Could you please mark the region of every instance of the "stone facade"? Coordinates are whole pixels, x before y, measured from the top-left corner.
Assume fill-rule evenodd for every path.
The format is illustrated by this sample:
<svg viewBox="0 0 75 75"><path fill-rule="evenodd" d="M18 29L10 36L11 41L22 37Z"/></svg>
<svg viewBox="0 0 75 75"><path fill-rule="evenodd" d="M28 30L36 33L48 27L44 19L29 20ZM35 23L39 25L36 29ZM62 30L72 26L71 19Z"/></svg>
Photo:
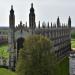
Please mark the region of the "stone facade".
<svg viewBox="0 0 75 75"><path fill-rule="evenodd" d="M5 43L9 42L8 41L8 27L0 27L0 44Z"/></svg>

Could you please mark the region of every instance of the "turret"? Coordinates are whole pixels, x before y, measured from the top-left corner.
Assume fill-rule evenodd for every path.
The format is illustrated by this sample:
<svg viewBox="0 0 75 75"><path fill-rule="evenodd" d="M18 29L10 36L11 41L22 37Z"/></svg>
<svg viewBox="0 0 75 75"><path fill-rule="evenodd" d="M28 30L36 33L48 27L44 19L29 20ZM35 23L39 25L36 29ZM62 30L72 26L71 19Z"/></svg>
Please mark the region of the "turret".
<svg viewBox="0 0 75 75"><path fill-rule="evenodd" d="M31 28L35 28L36 27L35 20L35 15L33 6L33 2L31 5L29 17L29 27Z"/></svg>
<svg viewBox="0 0 75 75"><path fill-rule="evenodd" d="M9 54L10 52L9 57L9 68L13 70L15 70L16 57L15 48L16 44L15 46L15 32L14 34L15 28L15 17L13 7L12 5L11 8L9 18L9 35L8 39L9 47Z"/></svg>
<svg viewBox="0 0 75 75"><path fill-rule="evenodd" d="M40 28L40 22L39 20L38 28Z"/></svg>
<svg viewBox="0 0 75 75"><path fill-rule="evenodd" d="M11 8L9 18L9 27L12 29L16 28L15 27L15 17L13 7L12 5Z"/></svg>
<svg viewBox="0 0 75 75"><path fill-rule="evenodd" d="M48 23L48 29L49 27L49 21Z"/></svg>
<svg viewBox="0 0 75 75"><path fill-rule="evenodd" d="M60 27L60 20L58 16L57 21L57 27Z"/></svg>
<svg viewBox="0 0 75 75"><path fill-rule="evenodd" d="M52 27L52 21L51 23L51 29Z"/></svg>
<svg viewBox="0 0 75 75"><path fill-rule="evenodd" d="M68 27L71 28L71 19L69 15L68 22Z"/></svg>

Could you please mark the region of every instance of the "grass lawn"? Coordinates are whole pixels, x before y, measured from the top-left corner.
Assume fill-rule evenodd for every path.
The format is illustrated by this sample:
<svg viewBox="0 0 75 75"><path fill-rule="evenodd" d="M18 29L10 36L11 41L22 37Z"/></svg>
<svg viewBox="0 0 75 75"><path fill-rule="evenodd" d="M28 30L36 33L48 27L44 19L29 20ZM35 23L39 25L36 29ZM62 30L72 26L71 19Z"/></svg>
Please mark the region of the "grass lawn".
<svg viewBox="0 0 75 75"><path fill-rule="evenodd" d="M17 75L15 73L7 69L1 68L0 69L0 75Z"/></svg>
<svg viewBox="0 0 75 75"><path fill-rule="evenodd" d="M71 47L74 48L75 48L75 39L72 39L71 42Z"/></svg>

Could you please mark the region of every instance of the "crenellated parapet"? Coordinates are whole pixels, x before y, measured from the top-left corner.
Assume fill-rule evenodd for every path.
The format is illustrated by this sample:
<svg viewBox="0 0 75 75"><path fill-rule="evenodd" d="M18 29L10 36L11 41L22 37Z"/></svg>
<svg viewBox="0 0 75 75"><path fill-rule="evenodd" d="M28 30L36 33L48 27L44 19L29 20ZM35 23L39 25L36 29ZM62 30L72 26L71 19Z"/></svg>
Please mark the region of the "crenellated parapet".
<svg viewBox="0 0 75 75"><path fill-rule="evenodd" d="M57 26L57 23L52 23L51 21L51 25L48 21L48 23L44 22L43 21L41 25L39 20L38 26L34 29L39 28L40 29L41 28L45 29L46 27L46 29L55 28L60 28L58 29L65 28L71 28L67 25L69 24L64 23L60 23L60 26Z"/></svg>
<svg viewBox="0 0 75 75"><path fill-rule="evenodd" d="M48 21L47 24L44 20L40 25L40 21L39 21L37 26L36 24L37 27L35 28L39 27L37 28L45 28L43 29L47 28L46 29L50 28L48 29L53 28L61 28L59 29L63 28L67 28L71 29L71 18L69 16L68 23L62 23L60 22L60 18L58 17L56 22L52 23L51 21L51 25Z"/></svg>
<svg viewBox="0 0 75 75"><path fill-rule="evenodd" d="M21 20L19 25L18 23L18 26L15 27L15 32L20 30L23 31L21 30L28 31L27 22L25 23L27 24L23 24Z"/></svg>

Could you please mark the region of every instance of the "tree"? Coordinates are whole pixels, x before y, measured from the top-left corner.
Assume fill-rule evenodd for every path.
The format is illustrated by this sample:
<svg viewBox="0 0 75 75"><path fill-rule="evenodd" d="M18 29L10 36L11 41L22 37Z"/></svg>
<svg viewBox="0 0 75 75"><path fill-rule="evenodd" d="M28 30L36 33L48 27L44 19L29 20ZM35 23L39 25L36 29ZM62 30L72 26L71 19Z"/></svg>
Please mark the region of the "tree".
<svg viewBox="0 0 75 75"><path fill-rule="evenodd" d="M72 39L74 39L75 37L75 32L72 32L71 35Z"/></svg>
<svg viewBox="0 0 75 75"><path fill-rule="evenodd" d="M3 65L6 66L7 59L9 58L9 51L8 53L6 45L2 46L4 45L2 45L0 49L0 57L3 62Z"/></svg>
<svg viewBox="0 0 75 75"><path fill-rule="evenodd" d="M52 42L46 37L38 35L33 35L35 36L31 36L26 39L25 40L24 44L24 48L20 50L19 54L18 63L17 61L16 71L17 75L54 75L55 67L55 55L50 51L52 47Z"/></svg>

